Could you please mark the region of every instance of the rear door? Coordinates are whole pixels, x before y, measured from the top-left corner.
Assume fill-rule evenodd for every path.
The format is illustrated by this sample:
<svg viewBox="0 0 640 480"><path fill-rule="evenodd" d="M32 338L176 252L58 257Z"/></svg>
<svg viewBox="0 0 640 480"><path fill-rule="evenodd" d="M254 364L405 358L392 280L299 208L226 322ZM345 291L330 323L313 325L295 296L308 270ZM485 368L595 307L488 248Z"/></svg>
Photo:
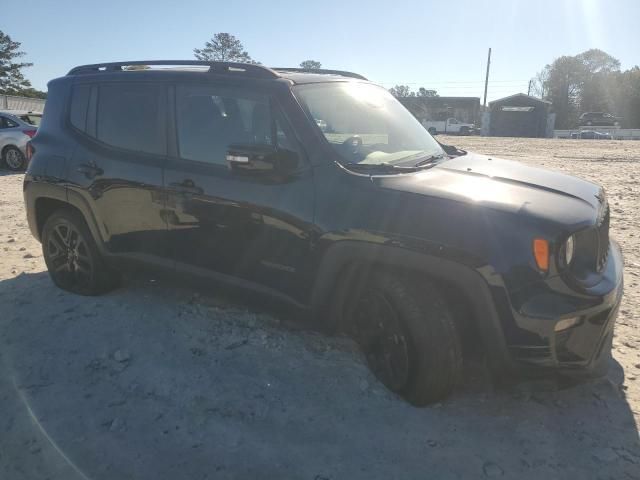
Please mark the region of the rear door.
<svg viewBox="0 0 640 480"><path fill-rule="evenodd" d="M107 250L111 253L146 260L158 260L167 256L167 224L164 216L163 171L167 149L167 88L164 84L135 82L107 82L98 84L78 84L74 86L70 108L70 124L78 141L69 170L70 193L81 196L93 211Z"/></svg>
<svg viewBox="0 0 640 480"><path fill-rule="evenodd" d="M167 206L172 245L171 253L178 267L207 275L222 275L227 279L240 279L271 288L294 298L300 298L304 289L300 280L308 266L311 224L313 216L313 193L312 172L290 126L271 95L250 89L234 88L209 84L183 84L175 87L176 156L168 160L165 175L168 192ZM300 162L296 173L286 178L273 178L266 175L240 175L231 171L225 158L230 144L268 145L295 151L299 154Z"/></svg>

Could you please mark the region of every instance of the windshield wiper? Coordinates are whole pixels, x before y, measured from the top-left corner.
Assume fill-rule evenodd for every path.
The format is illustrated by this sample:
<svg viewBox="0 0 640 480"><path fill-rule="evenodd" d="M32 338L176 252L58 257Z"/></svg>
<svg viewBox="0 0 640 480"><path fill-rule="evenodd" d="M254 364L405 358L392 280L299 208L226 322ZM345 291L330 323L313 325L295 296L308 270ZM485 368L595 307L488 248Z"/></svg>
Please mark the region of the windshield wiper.
<svg viewBox="0 0 640 480"><path fill-rule="evenodd" d="M443 154L430 155L422 159L415 164L414 167L419 167L430 164L434 163L438 160L443 159L445 156L444 152Z"/></svg>
<svg viewBox="0 0 640 480"><path fill-rule="evenodd" d="M364 163L350 162L342 164L347 168L358 170L363 170L367 171L374 170L380 171L388 173L399 173L414 172L419 169L413 166L406 167L394 165L387 163L370 164Z"/></svg>

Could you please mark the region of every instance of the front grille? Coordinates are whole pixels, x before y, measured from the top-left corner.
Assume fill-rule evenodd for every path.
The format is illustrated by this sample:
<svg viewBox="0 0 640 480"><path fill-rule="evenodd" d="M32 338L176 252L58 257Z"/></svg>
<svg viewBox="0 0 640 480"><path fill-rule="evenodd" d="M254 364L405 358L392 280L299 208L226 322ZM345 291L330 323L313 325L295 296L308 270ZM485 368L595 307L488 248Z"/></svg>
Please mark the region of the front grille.
<svg viewBox="0 0 640 480"><path fill-rule="evenodd" d="M596 267L598 272L602 271L607 261L609 249L609 235L610 213L609 206L605 199L605 203L602 207L602 213L599 219L599 221L596 227L598 242L596 260Z"/></svg>

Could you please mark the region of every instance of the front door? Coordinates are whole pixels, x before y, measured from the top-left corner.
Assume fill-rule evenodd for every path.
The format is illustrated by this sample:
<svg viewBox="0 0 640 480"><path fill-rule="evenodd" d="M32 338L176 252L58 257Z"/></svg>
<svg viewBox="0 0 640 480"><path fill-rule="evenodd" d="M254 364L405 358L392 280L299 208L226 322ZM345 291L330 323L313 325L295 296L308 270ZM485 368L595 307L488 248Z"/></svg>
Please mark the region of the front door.
<svg viewBox="0 0 640 480"><path fill-rule="evenodd" d="M178 267L206 274L222 275L227 279L241 279L274 290L296 299L302 299L304 288L300 280L308 266L311 224L313 213L313 190L312 171L307 164L291 129L270 94L212 85L177 85L175 92L176 155L167 162L165 181L172 256ZM295 173L283 179L261 174L244 175L233 172L229 167L226 157L229 145L264 145L292 150L299 154L300 162Z"/></svg>

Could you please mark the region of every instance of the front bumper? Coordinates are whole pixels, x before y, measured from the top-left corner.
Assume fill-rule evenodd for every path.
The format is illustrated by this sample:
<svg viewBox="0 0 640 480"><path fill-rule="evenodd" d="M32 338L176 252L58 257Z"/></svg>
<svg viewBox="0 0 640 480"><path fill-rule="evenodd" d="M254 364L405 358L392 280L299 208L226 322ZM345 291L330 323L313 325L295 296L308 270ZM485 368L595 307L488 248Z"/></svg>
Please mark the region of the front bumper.
<svg viewBox="0 0 640 480"><path fill-rule="evenodd" d="M609 258L601 281L597 286L579 293L571 290L558 278L548 281L549 288L538 291L521 304L517 310L512 310L515 323L520 331L524 333L520 338L520 342L508 343L509 352L516 366L527 368L554 370L564 374L605 374L611 351L611 342L616 319L623 293L623 263L622 254L616 242L612 241L610 247ZM562 328L569 323L569 328ZM560 284L565 288L557 288ZM523 338L529 339L523 342Z"/></svg>

